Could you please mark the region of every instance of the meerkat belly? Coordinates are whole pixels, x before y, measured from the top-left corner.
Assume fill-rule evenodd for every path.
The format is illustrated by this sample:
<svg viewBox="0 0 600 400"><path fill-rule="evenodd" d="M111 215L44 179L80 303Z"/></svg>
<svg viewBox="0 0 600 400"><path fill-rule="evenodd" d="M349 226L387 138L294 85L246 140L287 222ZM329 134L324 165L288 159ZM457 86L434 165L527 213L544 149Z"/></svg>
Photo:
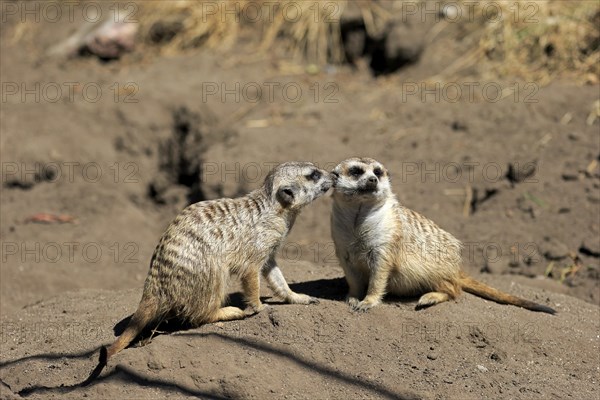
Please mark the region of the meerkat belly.
<svg viewBox="0 0 600 400"><path fill-rule="evenodd" d="M390 249L395 239L395 231L394 220L389 217L391 210L391 206L385 205L379 209L368 214L359 226L354 230L354 237L348 247L348 252L352 265L365 275L370 276L375 269L382 268L393 268L394 266L389 263L394 261L389 256Z"/></svg>

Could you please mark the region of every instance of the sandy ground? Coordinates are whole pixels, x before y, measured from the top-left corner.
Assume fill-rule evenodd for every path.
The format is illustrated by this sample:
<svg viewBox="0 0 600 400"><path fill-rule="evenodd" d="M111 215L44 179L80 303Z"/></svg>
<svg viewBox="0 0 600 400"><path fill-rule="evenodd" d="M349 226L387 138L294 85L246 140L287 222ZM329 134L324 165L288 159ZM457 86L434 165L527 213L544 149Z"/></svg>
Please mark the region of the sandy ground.
<svg viewBox="0 0 600 400"><path fill-rule="evenodd" d="M313 75L292 72L277 51L265 58L244 58L238 49L227 56L200 49L169 57L131 55L118 62L103 63L89 57L67 61L41 58L42 50L74 30L72 26L49 24L35 42L15 42L10 24L3 26L0 63L4 96L0 113L2 176L0 207L2 252L0 307L2 333L0 365L0 398L151 398L199 396L209 398L428 398L561 398L588 399L599 397L600 281L600 130L586 122L598 97L598 86L579 86L563 81L541 88L523 83L495 82L515 89L512 95L494 102L479 86L471 99L466 90L455 102L444 86L430 95L414 89L422 73L444 69L440 52L455 50L442 41L427 48L420 63L392 75L375 79L363 68L338 67ZM329 234L330 198L321 199L302 213L278 258L294 290L321 298L320 304L308 306L273 304L264 312L247 320L210 325L190 330L171 329L116 356L99 379L85 389L77 386L94 366L98 346L113 341L115 326L135 310L153 249L166 224L192 199L240 195L258 186L272 164L293 159L313 161L328 169L347 156L372 156L388 166L400 201L435 221L466 243L465 270L497 288L555 307L559 314L551 316L493 303L465 294L456 301L417 312L414 299L392 299L366 314L354 314L342 301L346 289ZM69 223L38 224L28 220L40 212L74 217ZM6 83L17 84L17 93L8 95ZM200 175L191 184L185 174L189 170ZM253 101L257 89L264 95L259 102ZM515 178L514 169L530 173ZM177 142L183 131L188 142Z"/></svg>

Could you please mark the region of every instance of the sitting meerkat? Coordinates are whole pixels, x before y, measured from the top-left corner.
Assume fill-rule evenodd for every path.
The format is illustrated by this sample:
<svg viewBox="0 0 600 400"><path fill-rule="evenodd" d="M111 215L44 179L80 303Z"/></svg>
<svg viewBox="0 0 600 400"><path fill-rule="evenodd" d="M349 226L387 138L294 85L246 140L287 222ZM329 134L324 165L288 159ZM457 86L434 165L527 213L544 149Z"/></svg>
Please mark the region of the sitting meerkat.
<svg viewBox="0 0 600 400"><path fill-rule="evenodd" d="M433 222L420 214L401 205L392 192L388 172L382 164L371 158L350 158L337 165L333 171L334 186L331 228L337 257L344 271L349 288L347 300L354 310L365 311L379 304L387 291L399 296L420 296L416 309L428 307L457 297L462 290L502 304L510 304L531 310L553 314L555 309L501 292L466 275L461 268L461 243L454 236L440 228Z"/></svg>
<svg viewBox="0 0 600 400"><path fill-rule="evenodd" d="M289 303L306 304L319 302L316 298L293 292L289 287L275 261L275 254L289 232L302 208L327 192L333 183L329 173L308 162L288 162L277 166L267 176L262 187L240 198L198 202L187 207L174 219L160 239L152 257L141 300L126 329L108 349L101 348L100 363L105 365L109 358L129 345L142 330L150 324L174 317L196 326L205 323L240 319L265 309L260 299L259 283L261 273L277 297ZM231 306L223 306L231 275L237 275L241 280L245 299L250 307L250 312Z"/></svg>

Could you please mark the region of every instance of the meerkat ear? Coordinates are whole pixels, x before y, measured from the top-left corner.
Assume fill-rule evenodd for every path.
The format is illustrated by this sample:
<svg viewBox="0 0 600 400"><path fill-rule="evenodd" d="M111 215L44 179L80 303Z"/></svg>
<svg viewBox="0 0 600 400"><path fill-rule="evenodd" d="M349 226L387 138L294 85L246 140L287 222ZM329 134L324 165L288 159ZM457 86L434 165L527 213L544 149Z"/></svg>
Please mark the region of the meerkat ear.
<svg viewBox="0 0 600 400"><path fill-rule="evenodd" d="M291 186L281 186L277 191L276 197L280 204L285 207L291 205L294 201L295 195L294 188Z"/></svg>

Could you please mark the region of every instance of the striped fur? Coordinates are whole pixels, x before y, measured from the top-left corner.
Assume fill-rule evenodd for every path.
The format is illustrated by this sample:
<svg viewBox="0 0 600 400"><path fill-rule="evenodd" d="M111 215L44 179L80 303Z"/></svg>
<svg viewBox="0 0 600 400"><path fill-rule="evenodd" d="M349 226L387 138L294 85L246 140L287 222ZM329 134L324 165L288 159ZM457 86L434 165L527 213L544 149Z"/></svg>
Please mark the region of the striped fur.
<svg viewBox="0 0 600 400"><path fill-rule="evenodd" d="M307 304L317 302L315 298L293 292L288 286L274 259L275 254L289 232L302 208L321 196L331 187L332 181L328 172L318 169L314 164L305 162L288 162L275 167L268 175L262 187L241 198L199 202L189 206L178 215L163 234L152 257L138 310L134 313L128 326L123 333L109 348L101 350L101 363L127 346L146 326L159 323L165 319L175 317L194 326L222 320L240 319L264 309L259 297L259 284L261 273L275 294L286 302ZM239 277L249 309L245 311L235 307L223 307L232 275Z"/></svg>

